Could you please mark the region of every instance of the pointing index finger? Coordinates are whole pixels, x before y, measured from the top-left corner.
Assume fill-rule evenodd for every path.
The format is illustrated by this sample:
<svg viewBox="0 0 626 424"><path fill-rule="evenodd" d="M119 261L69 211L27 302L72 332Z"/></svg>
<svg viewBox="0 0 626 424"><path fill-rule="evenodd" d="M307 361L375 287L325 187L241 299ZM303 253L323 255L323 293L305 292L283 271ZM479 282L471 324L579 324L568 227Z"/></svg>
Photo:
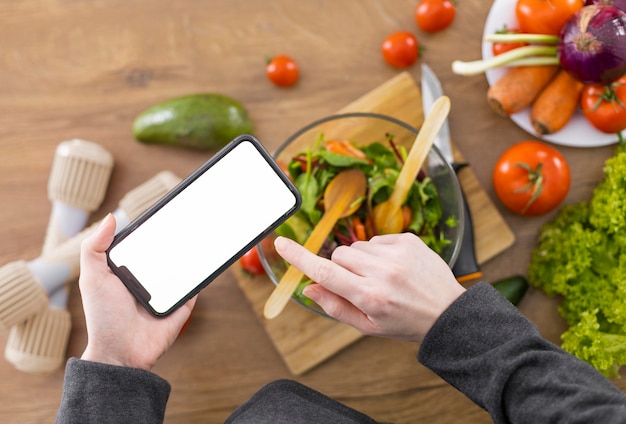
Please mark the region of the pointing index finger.
<svg viewBox="0 0 626 424"><path fill-rule="evenodd" d="M275 241L275 248L280 256L293 266L297 268L313 281L323 286L329 290L341 296L350 292L349 287L355 283L354 279L359 277L346 269L330 260L321 257L309 251L295 241L285 237L278 237Z"/></svg>

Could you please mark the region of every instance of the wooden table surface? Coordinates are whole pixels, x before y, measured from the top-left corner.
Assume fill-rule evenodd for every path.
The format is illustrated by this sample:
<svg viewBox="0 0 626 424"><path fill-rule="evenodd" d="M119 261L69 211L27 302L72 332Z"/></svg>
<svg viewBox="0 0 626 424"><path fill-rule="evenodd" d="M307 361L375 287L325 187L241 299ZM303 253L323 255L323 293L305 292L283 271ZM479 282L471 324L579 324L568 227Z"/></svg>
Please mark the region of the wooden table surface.
<svg viewBox="0 0 626 424"><path fill-rule="evenodd" d="M484 76L464 77L454 75L449 67L454 59L470 60L480 57L481 33L490 5L485 0L460 1L455 22L447 31L431 35L419 31L412 17L417 0L320 0L315 2L289 1L195 0L164 1L114 0L88 1L22 0L1 2L0 27L0 265L19 259L32 260L39 255L51 209L47 196L47 181L55 148L63 139L82 138L100 143L115 155L115 166L105 201L92 216L92 222L105 216L126 192L165 168L183 177L205 161L211 154L144 145L133 140L131 128L134 117L147 106L171 97L198 92L220 92L242 101L256 124L255 133L270 150L276 149L288 135L313 120L330 114L400 72L383 63L379 47L386 34L405 29L416 34L424 49L421 60L434 68L453 104L450 120L452 137L495 203L490 174L499 155L515 142L533 138L510 121L495 115L484 100L487 86ZM166 415L167 423L218 423L264 384L277 378L292 378L230 272L225 273L202 293L187 331L153 370L170 381L173 387ZM383 421L399 423L490 423L489 415L414 360L418 345L367 337L297 379ZM22 373L3 360L0 364L0 421L4 423L52 422L61 396L63 369L47 376ZM491 281L514 274L525 274L540 226L555 215L526 219L513 215L496 203L516 236L516 244L484 265L484 279ZM588 199L602 176L602 163L614 152L612 146L589 149L558 147L573 168L572 183L566 204ZM564 326L556 310L558 303L532 288L519 307L549 339L557 343ZM264 76L265 58L280 53L293 55L301 67L301 81L291 89L275 88ZM69 304L74 326L66 355L79 357L87 341L79 293L74 287ZM408 70L419 81L419 65ZM626 381L617 379L613 382L626 391ZM7 336L0 335L3 347Z"/></svg>

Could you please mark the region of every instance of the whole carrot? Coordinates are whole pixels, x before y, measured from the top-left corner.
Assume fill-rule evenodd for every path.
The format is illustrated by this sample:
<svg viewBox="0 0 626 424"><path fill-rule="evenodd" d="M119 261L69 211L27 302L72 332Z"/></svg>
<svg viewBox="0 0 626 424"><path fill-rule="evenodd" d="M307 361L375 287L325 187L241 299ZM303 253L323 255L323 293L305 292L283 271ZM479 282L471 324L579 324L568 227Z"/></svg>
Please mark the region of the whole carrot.
<svg viewBox="0 0 626 424"><path fill-rule="evenodd" d="M545 87L536 99L533 104L530 115L531 123L536 132L543 135L550 134L558 131L564 127L571 118L576 110L583 87L583 83L576 79L564 70L560 70L556 77Z"/></svg>
<svg viewBox="0 0 626 424"><path fill-rule="evenodd" d="M556 74L559 68L556 66L550 66L542 65L540 66L520 66L511 68L498 80L490 87L487 94L488 102L494 111L503 117L520 111L531 105L535 99L543 89L553 78Z"/></svg>

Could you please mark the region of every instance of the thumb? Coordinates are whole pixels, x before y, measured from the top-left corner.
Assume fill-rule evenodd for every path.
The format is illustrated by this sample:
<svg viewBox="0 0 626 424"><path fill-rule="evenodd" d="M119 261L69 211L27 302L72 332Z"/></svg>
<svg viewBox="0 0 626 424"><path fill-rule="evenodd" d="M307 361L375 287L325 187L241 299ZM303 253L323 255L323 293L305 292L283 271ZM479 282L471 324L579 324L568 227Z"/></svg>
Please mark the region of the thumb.
<svg viewBox="0 0 626 424"><path fill-rule="evenodd" d="M82 291L84 284L92 284L96 281L101 281L97 277L94 281L93 277L109 273L110 271L106 262L105 252L112 242L115 233L116 219L109 213L93 232L83 240L81 247L80 264L81 275L79 282Z"/></svg>
<svg viewBox="0 0 626 424"><path fill-rule="evenodd" d="M97 253L104 253L109 246L110 246L115 234L116 222L115 218L110 212L101 222L95 231L90 234L85 240L83 244L83 250L87 252L89 251Z"/></svg>

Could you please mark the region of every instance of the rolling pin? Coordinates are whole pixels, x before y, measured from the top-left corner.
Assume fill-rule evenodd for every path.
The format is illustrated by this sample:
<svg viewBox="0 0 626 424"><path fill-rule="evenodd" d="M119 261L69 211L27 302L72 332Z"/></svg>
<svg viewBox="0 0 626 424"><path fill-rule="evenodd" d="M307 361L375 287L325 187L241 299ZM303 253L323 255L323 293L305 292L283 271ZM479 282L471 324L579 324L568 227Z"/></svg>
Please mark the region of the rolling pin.
<svg viewBox="0 0 626 424"><path fill-rule="evenodd" d="M97 143L79 139L72 139L59 144L55 152L48 183L48 197L52 204L52 208L42 252L46 254L82 231L86 225L90 214L100 206L105 196L114 162L112 154ZM11 327L9 333L5 350L5 358L17 369L25 372L36 373L52 372L61 366L65 358L65 353L71 330L71 317L67 309L68 292L66 287L61 287L49 295L49 301L47 307L26 320Z"/></svg>
<svg viewBox="0 0 626 424"><path fill-rule="evenodd" d="M78 278L80 261L80 249L82 241L97 228L100 222L96 222L56 248L30 261L19 260L10 263L0 268L0 331L8 331L11 327L24 321L46 308L49 300L49 295L58 289L63 287L65 283L73 282ZM118 232L177 184L181 180L170 172L164 171L126 194L121 200L117 209L112 212L117 221L116 233Z"/></svg>

